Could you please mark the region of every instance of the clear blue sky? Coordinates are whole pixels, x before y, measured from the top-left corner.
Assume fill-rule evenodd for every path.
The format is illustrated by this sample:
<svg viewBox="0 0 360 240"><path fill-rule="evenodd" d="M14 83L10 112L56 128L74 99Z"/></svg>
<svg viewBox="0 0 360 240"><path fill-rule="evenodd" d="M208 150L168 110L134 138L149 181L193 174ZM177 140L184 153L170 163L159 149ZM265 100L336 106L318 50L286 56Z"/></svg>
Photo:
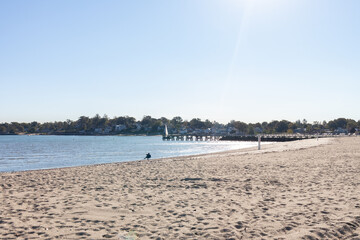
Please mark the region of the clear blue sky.
<svg viewBox="0 0 360 240"><path fill-rule="evenodd" d="M80 115L90 116L106 114L110 117L129 115L140 120L145 114L156 118L180 116L188 120L197 117L225 123L233 119L248 122L257 122L286 119L292 121L306 118L309 122L335 119L341 117L360 120L360 0L150 0L112 1L70 0L34 1L1 0L0 8L0 122L63 121L67 119L77 120Z"/></svg>

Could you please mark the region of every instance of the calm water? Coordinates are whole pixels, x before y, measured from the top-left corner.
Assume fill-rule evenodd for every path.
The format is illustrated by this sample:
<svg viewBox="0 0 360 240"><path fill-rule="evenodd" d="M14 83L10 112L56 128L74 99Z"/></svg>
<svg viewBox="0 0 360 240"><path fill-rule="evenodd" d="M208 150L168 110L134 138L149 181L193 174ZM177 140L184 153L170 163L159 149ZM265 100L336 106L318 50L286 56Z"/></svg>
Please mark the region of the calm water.
<svg viewBox="0 0 360 240"><path fill-rule="evenodd" d="M146 153L150 152L153 158L159 158L207 153L217 152L256 146L258 143L250 142L197 142L175 141L163 141L160 136L147 137L133 136L0 136L0 172L9 171L16 171L42 169L65 167L127 161L140 160L144 158Z"/></svg>

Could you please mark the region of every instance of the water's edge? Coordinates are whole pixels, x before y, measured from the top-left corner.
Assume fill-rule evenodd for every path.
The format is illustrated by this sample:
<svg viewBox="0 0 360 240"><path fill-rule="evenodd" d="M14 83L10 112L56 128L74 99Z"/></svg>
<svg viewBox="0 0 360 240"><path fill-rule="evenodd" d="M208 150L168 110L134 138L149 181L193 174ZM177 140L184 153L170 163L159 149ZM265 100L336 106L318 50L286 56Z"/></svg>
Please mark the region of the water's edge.
<svg viewBox="0 0 360 240"><path fill-rule="evenodd" d="M147 152L151 153L153 159L159 159L208 154L254 147L258 143L250 142L186 142L162 141L161 137L155 136L133 136L129 137L125 136L40 136L30 136L0 136L0 172L7 172L37 170L90 165L136 161L142 160Z"/></svg>

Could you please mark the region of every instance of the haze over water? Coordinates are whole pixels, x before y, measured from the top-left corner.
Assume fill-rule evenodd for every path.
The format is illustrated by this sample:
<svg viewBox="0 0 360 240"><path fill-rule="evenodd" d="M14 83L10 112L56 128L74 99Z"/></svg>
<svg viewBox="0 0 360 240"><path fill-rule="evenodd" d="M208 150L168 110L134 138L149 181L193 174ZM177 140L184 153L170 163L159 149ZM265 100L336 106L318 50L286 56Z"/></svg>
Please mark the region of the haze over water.
<svg viewBox="0 0 360 240"><path fill-rule="evenodd" d="M146 153L150 152L153 158L151 159L199 154L210 153L252 147L257 145L257 143L251 142L238 142L216 141L205 142L187 141L163 141L160 136L90 136L32 136L22 135L20 136L0 136L0 172L32 170L87 165L105 163L120 162L140 160L144 158Z"/></svg>

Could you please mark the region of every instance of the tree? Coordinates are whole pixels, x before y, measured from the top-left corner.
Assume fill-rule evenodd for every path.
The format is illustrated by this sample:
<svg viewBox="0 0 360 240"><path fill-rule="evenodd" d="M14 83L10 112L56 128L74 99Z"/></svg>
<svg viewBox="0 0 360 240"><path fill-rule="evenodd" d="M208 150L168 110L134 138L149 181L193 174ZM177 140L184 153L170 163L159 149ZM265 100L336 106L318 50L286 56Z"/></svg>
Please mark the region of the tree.
<svg viewBox="0 0 360 240"><path fill-rule="evenodd" d="M261 128L262 128L264 133L268 133L268 122L262 122L261 124Z"/></svg>
<svg viewBox="0 0 360 240"><path fill-rule="evenodd" d="M151 132L158 132L160 128L160 127L162 124L161 120L156 120L152 122L151 127Z"/></svg>
<svg viewBox="0 0 360 240"><path fill-rule="evenodd" d="M268 124L268 128L267 133L268 133L272 134L277 132L276 130L276 126L280 123L278 122L280 121L274 120Z"/></svg>
<svg viewBox="0 0 360 240"><path fill-rule="evenodd" d="M279 133L283 133L287 132L288 128L289 130L288 124L289 126L290 122L285 120L283 120L281 121L276 123L275 126L275 132Z"/></svg>
<svg viewBox="0 0 360 240"><path fill-rule="evenodd" d="M108 127L109 123L109 119L107 115L105 114L101 119L100 117L99 123L99 127L103 128Z"/></svg>
<svg viewBox="0 0 360 240"><path fill-rule="evenodd" d="M99 114L97 114L92 118L90 119L91 127L92 130L96 129L94 128L99 128L100 126L100 120L101 118Z"/></svg>
<svg viewBox="0 0 360 240"><path fill-rule="evenodd" d="M6 134L7 133L7 129L4 125L0 125L0 134Z"/></svg>
<svg viewBox="0 0 360 240"><path fill-rule="evenodd" d="M142 120L141 119L141 123L144 127L145 126L151 127L153 121L155 121L155 119L154 119L150 116L144 116Z"/></svg>
<svg viewBox="0 0 360 240"><path fill-rule="evenodd" d="M170 122L170 123L172 126L174 128L178 130L181 128L183 121L183 119L179 116L177 116L173 118Z"/></svg>
<svg viewBox="0 0 360 240"><path fill-rule="evenodd" d="M141 122L143 129L144 130L149 133L150 132L157 132L159 127L160 125L161 127L161 121L157 119L153 118L150 116L144 116Z"/></svg>
<svg viewBox="0 0 360 240"><path fill-rule="evenodd" d="M322 123L322 127L324 128L327 124L328 123L324 120Z"/></svg>
<svg viewBox="0 0 360 240"><path fill-rule="evenodd" d="M39 127L39 123L38 123L35 121L30 123L30 127L28 131L30 133L36 133L38 131Z"/></svg>
<svg viewBox="0 0 360 240"><path fill-rule="evenodd" d="M12 122L11 125L14 133L23 132L24 132L24 128L20 123L16 122Z"/></svg>
<svg viewBox="0 0 360 240"><path fill-rule="evenodd" d="M207 118L204 123L205 124L205 128L211 128L213 125L212 121L211 123Z"/></svg>
<svg viewBox="0 0 360 240"><path fill-rule="evenodd" d="M308 124L307 131L307 132L312 133L320 133L322 131L323 127L323 126L320 121L314 121L312 125L310 124Z"/></svg>
<svg viewBox="0 0 360 240"><path fill-rule="evenodd" d="M39 127L39 132L47 134L48 133L49 133L53 132L54 128L54 124L49 122L48 122L41 124Z"/></svg>
<svg viewBox="0 0 360 240"><path fill-rule="evenodd" d="M205 129L206 127L205 123L200 120L202 119L197 118L193 118L189 123L190 127L194 129Z"/></svg>
<svg viewBox="0 0 360 240"><path fill-rule="evenodd" d="M300 120L298 120L294 123L295 129L298 128L302 128L303 126Z"/></svg>
<svg viewBox="0 0 360 240"><path fill-rule="evenodd" d="M233 121L231 122L234 128L235 127L239 132L243 134L247 133L247 131L248 125L246 123L239 121Z"/></svg>
<svg viewBox="0 0 360 240"><path fill-rule="evenodd" d="M254 127L252 126L248 126L247 134L248 133L250 135L254 135L255 134Z"/></svg>
<svg viewBox="0 0 360 240"><path fill-rule="evenodd" d="M77 129L80 131L87 131L89 129L90 125L90 118L85 116L82 116L77 120L76 125Z"/></svg>
<svg viewBox="0 0 360 240"><path fill-rule="evenodd" d="M169 125L170 124L170 120L164 117L161 117L160 122L161 120L162 125Z"/></svg>
<svg viewBox="0 0 360 240"><path fill-rule="evenodd" d="M55 122L54 124L55 128L56 129L54 130L59 132L64 130L64 123L62 122Z"/></svg>
<svg viewBox="0 0 360 240"><path fill-rule="evenodd" d="M331 128L329 129L334 130L338 128L342 128L345 129L347 124L347 120L344 118L339 118L328 122L328 128Z"/></svg>
<svg viewBox="0 0 360 240"><path fill-rule="evenodd" d="M136 119L133 117L125 116L125 123L124 123L127 128L132 129L130 128L135 128Z"/></svg>
<svg viewBox="0 0 360 240"><path fill-rule="evenodd" d="M357 132L356 131L357 126L357 122L356 121L351 119L347 119L347 123L346 127L348 131L348 132L353 133Z"/></svg>

